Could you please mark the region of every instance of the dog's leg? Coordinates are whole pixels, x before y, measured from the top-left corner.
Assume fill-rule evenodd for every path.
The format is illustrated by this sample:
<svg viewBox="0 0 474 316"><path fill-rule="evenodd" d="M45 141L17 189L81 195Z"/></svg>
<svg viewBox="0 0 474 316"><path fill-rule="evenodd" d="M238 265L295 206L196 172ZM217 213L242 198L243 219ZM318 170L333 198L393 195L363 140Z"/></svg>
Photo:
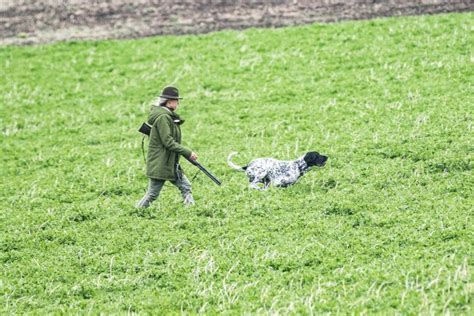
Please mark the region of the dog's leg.
<svg viewBox="0 0 474 316"><path fill-rule="evenodd" d="M259 181L255 182L251 182L249 185L250 188L255 189L260 191L264 191L267 190L270 184L271 183L266 183ZM263 186L259 186L259 184L263 184Z"/></svg>
<svg viewBox="0 0 474 316"><path fill-rule="evenodd" d="M263 179L264 189L265 190L267 190L269 187L271 183L270 179L268 179L267 177Z"/></svg>
<svg viewBox="0 0 474 316"><path fill-rule="evenodd" d="M259 186L257 185L262 182L251 182L249 185L250 188L255 189L260 191L264 190Z"/></svg>
<svg viewBox="0 0 474 316"><path fill-rule="evenodd" d="M276 187L280 187L284 186L284 179L280 178L277 178L273 179L273 185Z"/></svg>
<svg viewBox="0 0 474 316"><path fill-rule="evenodd" d="M252 178L250 182L249 187L254 189L262 191L267 190L271 182L264 178L265 179L257 178ZM263 184L263 186L258 185L260 184Z"/></svg>
<svg viewBox="0 0 474 316"><path fill-rule="evenodd" d="M250 168L246 170L246 173L250 182L249 187L258 190L262 190L266 189L265 185L262 187L258 185L261 183L265 183L265 179L267 175L267 173L264 169L256 168Z"/></svg>
<svg viewBox="0 0 474 316"><path fill-rule="evenodd" d="M299 177L300 176L295 173L293 174L284 174L280 176L273 179L273 185L276 187L287 187L297 182L297 181Z"/></svg>

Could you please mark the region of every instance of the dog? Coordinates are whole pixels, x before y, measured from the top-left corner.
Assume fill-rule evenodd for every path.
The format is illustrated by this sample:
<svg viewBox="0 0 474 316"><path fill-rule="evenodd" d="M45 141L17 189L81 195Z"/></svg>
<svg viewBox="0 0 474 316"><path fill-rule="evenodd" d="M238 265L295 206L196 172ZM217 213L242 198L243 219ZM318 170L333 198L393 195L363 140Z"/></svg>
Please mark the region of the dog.
<svg viewBox="0 0 474 316"><path fill-rule="evenodd" d="M238 153L236 152L230 153L227 159L228 165L234 169L245 172L250 182L249 187L259 190L266 190L271 184L277 187L286 187L295 183L304 174L310 170L313 166L324 166L328 158L328 157L313 151L314 152L308 152L303 156L298 159L291 161L283 161L271 158L258 158L252 161L247 165L242 167L235 164L231 161L232 157ZM263 187L258 185L263 183Z"/></svg>

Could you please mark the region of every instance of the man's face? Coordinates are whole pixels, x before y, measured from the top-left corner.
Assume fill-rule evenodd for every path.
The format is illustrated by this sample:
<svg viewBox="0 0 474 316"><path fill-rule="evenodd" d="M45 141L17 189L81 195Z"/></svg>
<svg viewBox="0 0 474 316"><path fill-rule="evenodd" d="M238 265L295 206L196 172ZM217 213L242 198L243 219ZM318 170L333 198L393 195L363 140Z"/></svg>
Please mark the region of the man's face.
<svg viewBox="0 0 474 316"><path fill-rule="evenodd" d="M176 110L179 104L179 100L168 100L167 103L167 107L174 111L175 110Z"/></svg>

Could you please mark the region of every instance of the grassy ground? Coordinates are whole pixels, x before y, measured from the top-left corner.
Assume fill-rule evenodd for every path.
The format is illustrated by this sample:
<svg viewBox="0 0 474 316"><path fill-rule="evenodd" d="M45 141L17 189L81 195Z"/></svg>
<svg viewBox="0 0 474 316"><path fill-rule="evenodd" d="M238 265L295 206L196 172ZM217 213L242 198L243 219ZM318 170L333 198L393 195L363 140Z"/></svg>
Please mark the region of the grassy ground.
<svg viewBox="0 0 474 316"><path fill-rule="evenodd" d="M129 41L75 42L41 46L0 48L1 155L0 288L0 313L127 313L250 313L313 314L330 313L472 314L474 294L473 267L472 159L473 143L473 13L401 18L266 30L229 31L199 36L161 37ZM183 125L184 143L200 154L200 161L224 181L220 188L200 174L193 182L197 207L183 209L177 189L167 184L158 203L148 210L136 210L134 204L143 194L147 184L137 128L146 117L150 102L166 84L176 84L185 97L178 112L188 121ZM233 150L241 152L234 160L241 165L256 157L268 156L288 160L314 149L331 157L326 167L306 174L296 186L259 192L248 189L245 175L227 168L226 155ZM192 178L196 169L183 161L186 173Z"/></svg>

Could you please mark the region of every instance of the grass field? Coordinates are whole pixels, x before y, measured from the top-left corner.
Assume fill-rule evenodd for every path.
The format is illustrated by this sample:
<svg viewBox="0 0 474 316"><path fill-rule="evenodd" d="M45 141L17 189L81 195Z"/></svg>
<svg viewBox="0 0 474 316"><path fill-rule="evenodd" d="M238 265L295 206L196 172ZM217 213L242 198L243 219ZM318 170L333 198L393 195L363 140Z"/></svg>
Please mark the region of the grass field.
<svg viewBox="0 0 474 316"><path fill-rule="evenodd" d="M472 271L474 263L472 155L473 151L474 13L386 19L277 29L254 29L193 36L169 36L123 41L75 42L25 47L0 47L0 115L1 135L0 314L88 313L327 314L473 314L474 286ZM192 182L197 206L184 209L178 191L167 183L159 201L146 211L133 208L147 187L138 128L147 115L149 104L167 84L176 84L185 97L178 112L187 120L183 128L184 144L197 151L203 164L224 181L219 188L200 173ZM227 167L226 156L234 150L240 153L233 161L242 165L256 157L270 156L288 161L312 149L330 156L327 167L307 173L295 186L261 192L248 189L246 176ZM198 169L183 161L185 171L191 179Z"/></svg>

